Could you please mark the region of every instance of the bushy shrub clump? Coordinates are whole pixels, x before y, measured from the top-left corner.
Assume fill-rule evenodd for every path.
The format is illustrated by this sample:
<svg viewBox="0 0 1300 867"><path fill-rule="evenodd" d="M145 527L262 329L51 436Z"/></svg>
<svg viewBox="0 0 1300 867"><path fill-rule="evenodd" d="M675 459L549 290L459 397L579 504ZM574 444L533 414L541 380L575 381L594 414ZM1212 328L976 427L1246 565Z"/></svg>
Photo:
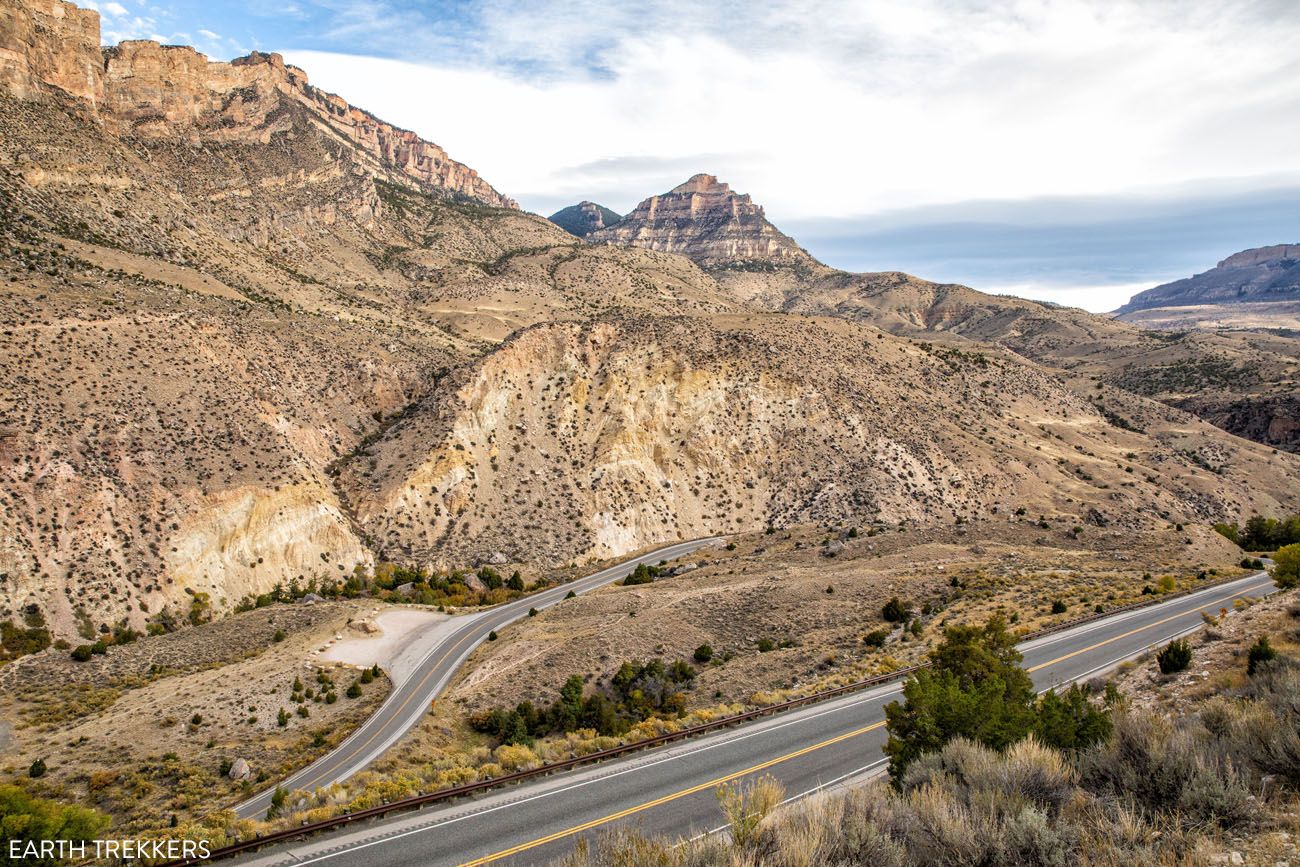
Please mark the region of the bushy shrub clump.
<svg viewBox="0 0 1300 867"><path fill-rule="evenodd" d="M661 660L655 659L644 663L624 662L612 679L609 691L595 690L586 695L583 679L578 675L570 676L559 691L559 698L546 708L539 708L529 701L521 702L513 708L499 707L471 716L470 725L477 730L495 736L504 744L531 744L535 738L554 733L565 733L588 727L603 735L621 735L637 723L655 716L679 716L684 714L686 701L684 693L696 676L695 669L682 659L667 665Z"/></svg>

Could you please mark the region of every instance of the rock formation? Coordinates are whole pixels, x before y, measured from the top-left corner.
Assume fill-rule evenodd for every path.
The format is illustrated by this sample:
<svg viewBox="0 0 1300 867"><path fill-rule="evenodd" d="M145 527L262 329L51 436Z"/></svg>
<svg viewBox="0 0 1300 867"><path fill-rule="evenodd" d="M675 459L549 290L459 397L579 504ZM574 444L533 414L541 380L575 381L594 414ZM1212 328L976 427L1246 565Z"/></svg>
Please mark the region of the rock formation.
<svg viewBox="0 0 1300 867"><path fill-rule="evenodd" d="M598 230L614 225L622 219L617 213L599 204L589 201L583 201L578 204L567 207L551 215L548 219L568 232L578 237L585 237Z"/></svg>
<svg viewBox="0 0 1300 867"><path fill-rule="evenodd" d="M1134 312L1155 308L1281 301L1300 302L1300 244L1283 244L1241 251L1226 258L1209 271L1155 287L1137 294L1115 312L1121 319Z"/></svg>
<svg viewBox="0 0 1300 867"><path fill-rule="evenodd" d="M411 132L398 129L332 95L310 85L303 70L285 64L279 55L256 52L230 63L214 62L188 46L166 46L150 41L129 41L101 51L98 13L60 0L15 0L0 10L0 81L10 93L24 100L50 86L89 102L105 123L122 133L148 137L263 143L292 127L289 102L307 108L314 119L363 154L375 174L503 207L515 207L514 202L498 193L472 169L449 158L443 149Z"/></svg>
<svg viewBox="0 0 1300 867"><path fill-rule="evenodd" d="M1225 259L1211 270L1139 293L1116 312L1117 318L1143 327L1159 329L1248 330L1282 330L1300 333L1300 261L1300 245L1275 245L1240 252Z"/></svg>
<svg viewBox="0 0 1300 867"><path fill-rule="evenodd" d="M1130 525L1157 514L1167 521L1203 521L1255 497L1293 499L1281 477L1256 490L1249 479L1266 476L1271 450L1227 438L1216 429L1152 401L1121 393L1100 406L1053 375L1009 352L966 350L896 338L851 322L774 314L612 317L584 325L554 322L524 330L476 363L460 368L438 392L347 467L343 484L356 493L356 516L387 558L438 565L480 560L499 549L508 558L560 563L622 555L666 540L805 522L954 521L1024 508L1070 525L1085 523L1089 508ZM1228 466L1221 475L1203 473L1195 462L1199 448ZM1131 462L1160 470L1134 474Z"/></svg>
<svg viewBox="0 0 1300 867"><path fill-rule="evenodd" d="M736 193L712 175L698 174L666 193L646 199L616 225L593 233L587 238L592 242L633 246L685 255L703 267L761 268L776 265L807 265L815 263L811 256L767 220L761 207L752 203L749 195Z"/></svg>

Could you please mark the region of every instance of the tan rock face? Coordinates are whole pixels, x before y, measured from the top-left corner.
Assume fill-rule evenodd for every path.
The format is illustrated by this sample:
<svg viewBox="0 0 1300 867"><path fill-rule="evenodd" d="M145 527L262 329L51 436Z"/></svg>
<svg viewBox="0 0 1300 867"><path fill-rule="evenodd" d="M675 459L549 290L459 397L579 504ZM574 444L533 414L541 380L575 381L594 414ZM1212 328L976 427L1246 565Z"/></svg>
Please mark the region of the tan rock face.
<svg viewBox="0 0 1300 867"><path fill-rule="evenodd" d="M0 9L0 86L19 98L29 98L48 85L90 102L105 123L124 133L157 138L264 144L293 128L294 116L286 110L291 103L306 108L311 119L358 148L372 173L418 184L425 189L443 190L490 205L514 208L516 203L496 191L472 169L450 158L441 147L382 121L335 96L310 85L303 70L285 64L279 54L254 53L229 63L215 62L188 46L164 46L152 41L131 40L101 52L98 14L58 0L17 0Z"/></svg>
<svg viewBox="0 0 1300 867"><path fill-rule="evenodd" d="M685 255L705 267L744 264L814 264L812 257L767 220L761 207L753 204L749 195L736 193L712 175L698 174L669 192L646 199L616 225L593 233L588 238L593 242L635 246Z"/></svg>
<svg viewBox="0 0 1300 867"><path fill-rule="evenodd" d="M61 0L7 0L0 8L0 86L24 99L47 85L57 88L97 104L103 97L102 62L99 44L100 30L98 13Z"/></svg>

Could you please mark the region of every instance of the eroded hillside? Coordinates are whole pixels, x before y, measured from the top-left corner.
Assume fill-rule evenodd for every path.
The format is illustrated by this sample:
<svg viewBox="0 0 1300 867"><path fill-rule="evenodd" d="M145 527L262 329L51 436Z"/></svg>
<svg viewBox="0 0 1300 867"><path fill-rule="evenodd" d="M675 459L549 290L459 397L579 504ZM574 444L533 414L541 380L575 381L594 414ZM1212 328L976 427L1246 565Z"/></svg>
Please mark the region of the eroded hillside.
<svg viewBox="0 0 1300 867"><path fill-rule="evenodd" d="M842 320L758 314L659 318L615 317L588 324L539 325L517 335L481 360L456 371L439 392L346 467L343 484L354 493L358 518L386 557L435 564L502 551L509 559L564 563L577 558L614 556L665 540L824 520L951 521L1024 510L1059 521L1137 526L1148 520L1203 521L1253 505L1272 508L1295 497L1287 478L1296 459L1224 435L1202 421L1116 389L1104 389L1091 401L1055 377L1005 351L977 352L918 343Z"/></svg>
<svg viewBox="0 0 1300 867"><path fill-rule="evenodd" d="M100 51L97 14L65 3L23 1L0 8L0 110L6 119L0 139L0 456L0 622L34 605L60 638L88 638L116 624L219 616L246 594L266 592L277 584L343 574L374 559L329 468L432 389L440 375L523 325L626 307L657 312L735 307L694 264L662 253L587 247L541 217L524 213L436 146L309 86L304 73L267 54L218 64L187 48L137 41Z"/></svg>

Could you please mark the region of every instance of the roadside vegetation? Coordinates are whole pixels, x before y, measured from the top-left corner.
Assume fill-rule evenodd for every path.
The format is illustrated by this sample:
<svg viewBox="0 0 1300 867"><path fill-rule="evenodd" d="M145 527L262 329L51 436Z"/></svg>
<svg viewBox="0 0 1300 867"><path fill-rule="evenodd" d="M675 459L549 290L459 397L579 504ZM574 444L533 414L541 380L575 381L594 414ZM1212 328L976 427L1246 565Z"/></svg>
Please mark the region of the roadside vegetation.
<svg viewBox="0 0 1300 867"><path fill-rule="evenodd" d="M596 689L584 695L584 681L578 674L569 677L559 691L559 697L548 707L540 709L527 700L511 708L500 707L471 716L470 724L475 730L492 735L502 744L531 746L537 737L589 729L602 736L625 735L634 725L652 718L680 718L686 715L686 694L696 676L696 670L682 659L667 665L662 660L654 659L644 663L624 662L612 679L608 690Z"/></svg>
<svg viewBox="0 0 1300 867"><path fill-rule="evenodd" d="M1244 549L1250 551L1275 551L1282 547L1300 543L1300 514L1284 518L1268 518L1257 514L1251 516L1242 527L1235 523L1219 523L1214 525L1215 530Z"/></svg>
<svg viewBox="0 0 1300 867"><path fill-rule="evenodd" d="M277 586L265 594L244 596L235 611L251 610L282 602L292 602L314 594L325 599L369 597L392 603L407 603L437 607L440 611L452 607L487 606L509 601L548 586L543 580L526 584L519 570L505 576L488 564L475 571L454 569L443 572L433 572L383 561L370 571L359 565L346 580L313 579L304 583L295 581Z"/></svg>
<svg viewBox="0 0 1300 867"><path fill-rule="evenodd" d="M1034 699L1000 623L950 629L932 655L934 671L911 679L904 701L890 707L891 779L777 809L786 794L770 776L718 788L719 808L729 833L686 842L651 839L629 830L609 833L559 862L566 867L605 865L730 865L734 867L871 864L875 867L1005 864L1019 865L1257 863L1228 847L1247 846L1260 863L1281 863L1294 854L1294 818L1300 794L1300 657L1275 650L1265 634L1236 659L1231 688L1218 690L1186 712L1170 714L1136 705L1110 682L1094 691L1080 688L1054 700ZM1300 605L1291 602L1284 624L1287 648L1295 649ZM1159 684L1192 674L1156 674ZM1143 664L1158 672L1157 660L1148 657ZM1207 628L1206 643L1220 639Z"/></svg>

